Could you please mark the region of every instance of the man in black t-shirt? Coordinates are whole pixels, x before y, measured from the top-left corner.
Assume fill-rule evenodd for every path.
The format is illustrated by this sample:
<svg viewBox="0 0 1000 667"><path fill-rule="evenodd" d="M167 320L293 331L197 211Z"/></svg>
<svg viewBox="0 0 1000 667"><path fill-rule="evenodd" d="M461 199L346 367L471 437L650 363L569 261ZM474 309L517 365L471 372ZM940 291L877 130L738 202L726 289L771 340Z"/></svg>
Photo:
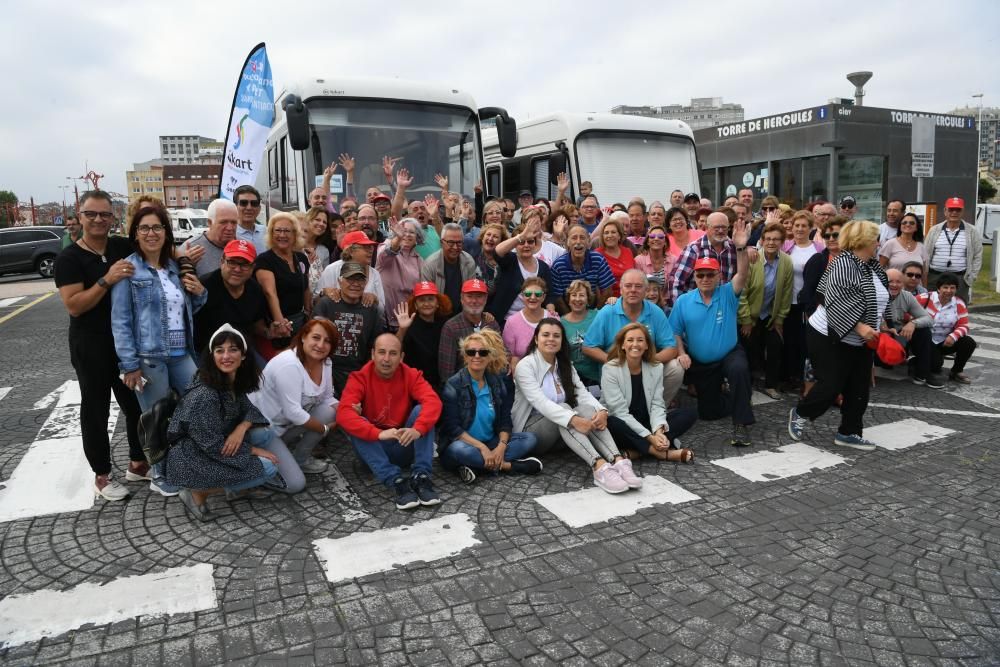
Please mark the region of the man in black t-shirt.
<svg viewBox="0 0 1000 667"><path fill-rule="evenodd" d="M360 369L371 357L371 348L376 337L384 331L384 318L382 310L376 306L364 306L361 301L367 277L364 267L356 262L347 262L342 266L340 277L340 301L334 301L325 296L318 301L313 310L313 317L324 317L332 322L340 334L340 342L333 356L333 382L337 397L341 395L350 373Z"/></svg>
<svg viewBox="0 0 1000 667"><path fill-rule="evenodd" d="M64 249L55 261L55 282L62 300L71 317L69 332L70 359L78 378L81 396L80 419L84 452L95 475L94 492L110 501L124 500L131 492L112 476L110 444L107 428L112 390L125 417L130 461L125 477L127 481L150 480L151 475L139 441L137 427L140 410L135 394L121 381L111 328L111 286L133 274L134 266L124 259L135 251L129 239L108 236L114 220L111 197L103 191L95 190L84 194L79 203L82 234L78 241Z"/></svg>
<svg viewBox="0 0 1000 667"><path fill-rule="evenodd" d="M208 301L194 316L194 335L195 349L200 353L208 343L212 334L223 324L227 323L240 331L249 342L255 336L271 338L274 332L266 323L268 312L266 300L260 287L252 278L256 251L252 242L242 239L229 241L224 248L219 268L207 274L201 279L208 292Z"/></svg>

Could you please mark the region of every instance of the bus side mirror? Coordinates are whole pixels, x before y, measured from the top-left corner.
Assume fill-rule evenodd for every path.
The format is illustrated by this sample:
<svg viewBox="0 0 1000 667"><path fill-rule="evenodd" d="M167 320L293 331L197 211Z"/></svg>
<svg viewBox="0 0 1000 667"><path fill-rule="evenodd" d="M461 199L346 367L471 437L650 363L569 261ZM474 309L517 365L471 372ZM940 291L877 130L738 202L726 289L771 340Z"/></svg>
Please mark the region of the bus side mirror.
<svg viewBox="0 0 1000 667"><path fill-rule="evenodd" d="M557 178L560 173L566 172L566 157L564 153L560 151L549 155L548 160L548 171L550 183L554 185L558 184Z"/></svg>
<svg viewBox="0 0 1000 667"><path fill-rule="evenodd" d="M302 101L297 95L289 94L283 100L282 107L285 112L289 141L293 150L300 151L308 149L310 144L309 121L308 110Z"/></svg>
<svg viewBox="0 0 1000 667"><path fill-rule="evenodd" d="M502 156L506 158L511 158L515 156L517 148L517 131L515 119L511 118L505 109L497 107L486 107L479 110L480 119L485 118L496 117L496 129L500 151Z"/></svg>

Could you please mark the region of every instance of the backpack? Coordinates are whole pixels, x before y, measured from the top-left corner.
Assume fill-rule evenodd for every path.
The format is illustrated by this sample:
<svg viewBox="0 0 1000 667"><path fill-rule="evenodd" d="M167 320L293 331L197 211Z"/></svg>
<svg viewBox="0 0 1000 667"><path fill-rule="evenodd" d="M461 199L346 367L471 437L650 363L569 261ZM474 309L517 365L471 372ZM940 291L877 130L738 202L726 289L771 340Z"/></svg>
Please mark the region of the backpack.
<svg viewBox="0 0 1000 667"><path fill-rule="evenodd" d="M138 437L147 461L151 466L163 461L170 446L167 436L167 432L169 421L178 404L178 398L175 392L171 391L169 395L159 400L147 411L141 414L138 423Z"/></svg>

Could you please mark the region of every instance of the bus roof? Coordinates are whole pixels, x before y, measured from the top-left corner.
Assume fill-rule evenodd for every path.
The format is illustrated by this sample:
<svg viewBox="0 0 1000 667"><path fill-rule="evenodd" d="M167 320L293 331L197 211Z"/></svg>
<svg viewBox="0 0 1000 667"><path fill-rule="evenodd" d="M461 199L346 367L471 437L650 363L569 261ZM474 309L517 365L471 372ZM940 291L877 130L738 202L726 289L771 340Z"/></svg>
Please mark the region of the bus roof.
<svg viewBox="0 0 1000 667"><path fill-rule="evenodd" d="M644 131L685 137L693 141L693 132L686 123L676 120L607 113L589 112L553 112L522 120L517 118L518 132L531 133L532 128L548 124L551 128L560 127L560 133L567 137L576 135L583 131L597 129L606 130ZM483 138L484 150L494 147L498 144L495 128L483 127L481 133Z"/></svg>
<svg viewBox="0 0 1000 667"><path fill-rule="evenodd" d="M405 101L425 102L465 107L477 111L474 99L469 93L458 89L449 88L436 84L387 78L365 77L334 77L332 78L307 78L290 81L277 96L275 103L276 119L283 117L281 104L285 95L291 93L298 95L303 100L325 97L364 98Z"/></svg>

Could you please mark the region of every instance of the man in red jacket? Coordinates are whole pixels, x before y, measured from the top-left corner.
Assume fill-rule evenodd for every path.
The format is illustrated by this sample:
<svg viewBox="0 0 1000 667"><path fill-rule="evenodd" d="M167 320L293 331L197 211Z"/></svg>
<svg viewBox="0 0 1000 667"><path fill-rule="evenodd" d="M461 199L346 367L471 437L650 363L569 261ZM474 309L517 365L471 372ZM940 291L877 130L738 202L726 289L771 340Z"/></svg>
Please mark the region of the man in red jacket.
<svg viewBox="0 0 1000 667"><path fill-rule="evenodd" d="M434 447L434 426L441 415L442 405L438 396L421 372L402 363L403 355L400 341L393 334L384 334L375 339L371 360L349 376L341 398L342 409L338 411L337 422L350 439L357 454L366 464L378 480L395 491L397 509L410 509L419 505L432 506L442 502L430 482ZM411 466L411 477L403 477L400 466Z"/></svg>

